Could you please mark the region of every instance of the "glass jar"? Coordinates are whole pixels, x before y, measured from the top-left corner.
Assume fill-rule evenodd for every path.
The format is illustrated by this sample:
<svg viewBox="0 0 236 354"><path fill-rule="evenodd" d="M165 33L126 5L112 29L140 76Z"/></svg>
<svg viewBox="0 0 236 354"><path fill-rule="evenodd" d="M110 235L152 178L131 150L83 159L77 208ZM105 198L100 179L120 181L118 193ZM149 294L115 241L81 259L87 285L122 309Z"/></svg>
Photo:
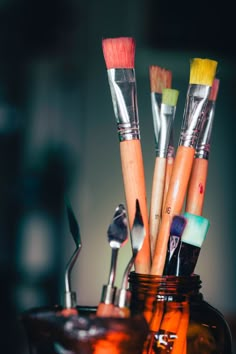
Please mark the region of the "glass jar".
<svg viewBox="0 0 236 354"><path fill-rule="evenodd" d="M26 332L30 354L132 354L142 354L143 346L148 334L149 329L146 321L142 315L136 315L129 318L101 317L96 317L96 307L77 307L77 312L71 312L66 311L59 306L52 308L42 308L30 309L22 314L22 321Z"/></svg>
<svg viewBox="0 0 236 354"><path fill-rule="evenodd" d="M199 275L185 276L161 276L138 274L132 271L129 276L129 287L132 293L131 308L132 315L143 314L149 325L149 332L144 347L143 354L166 353L177 354L232 354L232 339L229 327L223 316L220 312L205 301L201 292L201 280Z"/></svg>

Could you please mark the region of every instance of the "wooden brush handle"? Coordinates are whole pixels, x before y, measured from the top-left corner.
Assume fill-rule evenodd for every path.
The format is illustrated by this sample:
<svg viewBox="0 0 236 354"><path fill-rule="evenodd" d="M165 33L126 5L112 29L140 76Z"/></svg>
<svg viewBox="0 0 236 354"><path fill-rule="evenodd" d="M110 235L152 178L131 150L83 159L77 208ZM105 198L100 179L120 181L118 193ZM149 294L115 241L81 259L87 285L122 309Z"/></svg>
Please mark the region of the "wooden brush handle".
<svg viewBox="0 0 236 354"><path fill-rule="evenodd" d="M112 317L125 318L129 318L131 315L130 309L127 307L121 307L123 308L118 307L114 307L114 311L113 312Z"/></svg>
<svg viewBox="0 0 236 354"><path fill-rule="evenodd" d="M156 243L155 251L152 263L151 274L162 275L163 273L166 257L168 241L170 233L170 229L173 216L181 214L187 189L192 167L194 157L195 149L190 147L179 146L177 150L172 173L169 187L166 198L164 210L160 227Z"/></svg>
<svg viewBox="0 0 236 354"><path fill-rule="evenodd" d="M176 335L178 330L181 317L181 310L175 309L177 310L167 310L165 313L160 326L160 329L165 331L166 332L175 333Z"/></svg>
<svg viewBox="0 0 236 354"><path fill-rule="evenodd" d="M187 212L201 216L203 208L205 193L207 177L208 169L208 160L201 158L195 158L193 164L191 175L188 188L186 202L186 212Z"/></svg>
<svg viewBox="0 0 236 354"><path fill-rule="evenodd" d="M181 318L180 320L178 329L176 335L177 333L177 338L174 343L173 348L171 352L173 354L186 354L187 352L187 336L189 321L189 303L187 302L185 303L183 303L183 308Z"/></svg>
<svg viewBox="0 0 236 354"><path fill-rule="evenodd" d="M155 161L152 188L149 219L150 244L151 250L151 256L153 257L155 246L157 236L161 217L162 204L163 198L164 186L165 180L166 162L166 158L156 157Z"/></svg>
<svg viewBox="0 0 236 354"><path fill-rule="evenodd" d="M146 233L142 247L138 253L134 263L135 271L138 273L148 274L150 271L151 258L150 251L149 228L148 221L148 216L146 192L144 169L144 167L140 140L131 140L127 141L120 142L120 151L122 171L124 186L125 196L126 200L127 212L130 228L132 228L136 210L136 199L139 199L140 208Z"/></svg>
<svg viewBox="0 0 236 354"><path fill-rule="evenodd" d="M164 211L165 202L169 186L170 180L172 173L174 161L174 157L167 157L166 164L165 180L164 187L163 197L162 206L162 215Z"/></svg>
<svg viewBox="0 0 236 354"><path fill-rule="evenodd" d="M153 312L151 314L144 311L144 316L147 321L149 325L150 330L153 332L158 332L160 328L161 322L163 318L164 312L164 301L159 301L161 302L156 302L156 305Z"/></svg>
<svg viewBox="0 0 236 354"><path fill-rule="evenodd" d="M114 305L112 304L108 304L101 302L100 302L97 309L96 314L97 317L112 317L114 310Z"/></svg>

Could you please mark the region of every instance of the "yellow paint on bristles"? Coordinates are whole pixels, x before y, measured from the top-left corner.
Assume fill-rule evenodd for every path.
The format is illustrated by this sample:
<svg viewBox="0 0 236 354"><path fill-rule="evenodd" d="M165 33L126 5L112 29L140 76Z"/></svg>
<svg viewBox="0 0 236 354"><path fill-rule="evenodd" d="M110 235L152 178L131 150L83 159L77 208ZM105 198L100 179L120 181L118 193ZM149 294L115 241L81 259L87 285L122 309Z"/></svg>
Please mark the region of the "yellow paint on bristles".
<svg viewBox="0 0 236 354"><path fill-rule="evenodd" d="M211 88L215 76L218 62L214 60L209 59L193 58L190 64L190 78L189 83L192 84L196 84L210 86Z"/></svg>

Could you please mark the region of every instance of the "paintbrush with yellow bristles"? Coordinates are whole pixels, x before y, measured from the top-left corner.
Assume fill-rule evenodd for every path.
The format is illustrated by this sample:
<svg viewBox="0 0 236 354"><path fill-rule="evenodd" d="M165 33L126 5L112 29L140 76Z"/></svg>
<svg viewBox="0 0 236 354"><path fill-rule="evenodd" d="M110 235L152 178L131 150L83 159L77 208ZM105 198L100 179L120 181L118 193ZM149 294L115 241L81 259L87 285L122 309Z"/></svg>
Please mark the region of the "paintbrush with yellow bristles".
<svg viewBox="0 0 236 354"><path fill-rule="evenodd" d="M181 214L184 202L192 168L196 146L200 130L202 114L207 103L210 92L216 72L217 65L217 61L209 59L193 58L190 64L190 73L189 84L186 99L179 142L177 149L172 173L170 183L165 202L164 210L161 223L158 234L151 270L151 274L162 275L163 273L166 257L171 224L173 216Z"/></svg>
<svg viewBox="0 0 236 354"><path fill-rule="evenodd" d="M207 105L203 113L204 117L197 144L196 149L195 156L192 169L188 188L187 192L186 203L186 211L190 213L198 215L202 215L204 203L208 171L209 157L210 151L212 130L214 117L215 113L216 99L217 99L220 81L218 78L215 78L212 86Z"/></svg>

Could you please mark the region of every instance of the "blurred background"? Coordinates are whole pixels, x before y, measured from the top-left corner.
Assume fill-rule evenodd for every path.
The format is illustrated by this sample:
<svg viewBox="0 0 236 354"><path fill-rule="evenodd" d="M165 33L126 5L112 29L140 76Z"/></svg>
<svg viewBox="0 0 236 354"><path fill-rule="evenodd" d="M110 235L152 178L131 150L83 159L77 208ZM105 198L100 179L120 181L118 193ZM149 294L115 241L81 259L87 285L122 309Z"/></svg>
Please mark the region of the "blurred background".
<svg viewBox="0 0 236 354"><path fill-rule="evenodd" d="M228 320L235 338L236 301L235 272L236 268L234 218L235 185L234 181L235 155L235 96L236 68L233 35L233 11L226 2L221 6L212 1L200 1L190 5L189 1L169 2L158 0L83 1L79 0L0 0L0 161L1 165L0 182L0 215L1 347L4 353L28 354L27 345L19 317L26 309L62 303L64 272L67 263L74 249L65 210L65 199L69 199L80 226L82 241L82 248L72 274L72 283L80 305L97 305L100 300L102 285L107 283L111 252L107 239L107 229L117 205L125 202L115 121L101 44L103 37L133 36L136 41L136 71L140 125L147 191L147 198L149 204L154 162L154 140L150 100L149 65L160 65L173 71L173 87L180 91L175 120L175 143L177 144L189 79L190 59L194 57L207 57L218 61L217 77L221 80L214 122L204 214L210 221L211 225L198 261L196 272L202 276L204 298L220 310ZM119 287L122 274L131 254L130 242L119 252L117 282Z"/></svg>

